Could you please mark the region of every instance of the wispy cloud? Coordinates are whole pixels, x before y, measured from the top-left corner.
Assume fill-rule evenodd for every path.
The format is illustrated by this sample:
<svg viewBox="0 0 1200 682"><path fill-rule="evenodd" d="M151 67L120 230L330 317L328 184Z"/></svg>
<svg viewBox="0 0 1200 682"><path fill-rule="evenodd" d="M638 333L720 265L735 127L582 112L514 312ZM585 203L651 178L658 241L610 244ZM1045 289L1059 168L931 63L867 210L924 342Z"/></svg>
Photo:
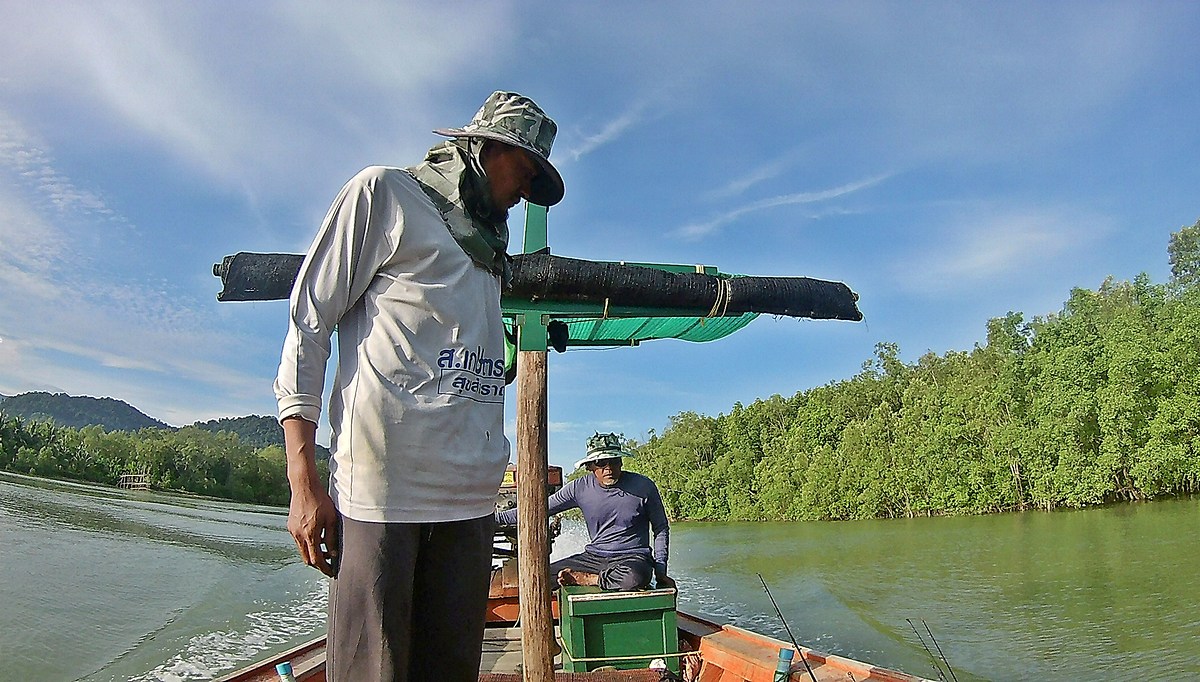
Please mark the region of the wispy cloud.
<svg viewBox="0 0 1200 682"><path fill-rule="evenodd" d="M106 204L103 198L95 192L79 188L68 178L55 169L53 160L40 143L32 137L22 125L4 112L0 111L0 169L12 175L17 182L36 192L38 196L62 213L71 213L81 216L97 216L114 217L114 212Z"/></svg>
<svg viewBox="0 0 1200 682"><path fill-rule="evenodd" d="M53 151L10 117L0 112L0 240L6 255L0 262L0 386L10 391L59 390L120 397L135 401L148 395L147 387L157 384L195 384L209 388L205 392L235 400L234 394L265 393L260 380L229 370L239 340L212 320L212 311L166 283L150 281L124 270L116 278L102 271L130 255L119 251L120 239L95 239L98 225L128 226L128 222L97 193L83 188L56 167ZM202 409L193 399L165 390L153 400L157 408L179 416Z"/></svg>
<svg viewBox="0 0 1200 682"><path fill-rule="evenodd" d="M1060 259L1067 253L1098 238L1110 230L1110 221L1102 217L1051 207L1010 210L998 214L994 206L977 206L977 212L961 213L951 220L936 243L918 246L921 255L903 259L906 264L896 270L897 277L907 289L931 292L995 281L1002 278L1021 278L1029 268L1041 268Z"/></svg>
<svg viewBox="0 0 1200 682"><path fill-rule="evenodd" d="M716 217L704 222L691 223L675 230L673 234L688 240L695 240L712 235L724 226L747 214L779 206L816 203L838 198L877 184L891 176L884 174L825 190L810 192L804 192L782 195L760 200L729 210Z"/></svg>
<svg viewBox="0 0 1200 682"><path fill-rule="evenodd" d="M584 156L607 144L614 142L643 119L643 113L646 109L645 103L638 103L631 106L628 110L603 124L597 132L582 135L580 140L576 142L563 153L572 161L577 161Z"/></svg>
<svg viewBox="0 0 1200 682"><path fill-rule="evenodd" d="M771 161L751 170L712 193L711 198L716 199L724 199L739 195L755 185L778 176L794 162L794 154L788 154L787 156Z"/></svg>
<svg viewBox="0 0 1200 682"><path fill-rule="evenodd" d="M19 301L27 303L31 300L50 302L60 299L62 283L55 274L71 248L72 240L56 223L78 212L86 213L103 204L93 194L79 191L71 181L54 170L48 154L32 141L17 122L0 111L0 175L5 181L0 183L0 241L5 247L4 259L0 259L0 283L5 294L0 299L0 309ZM98 212L108 215L109 211L102 208Z"/></svg>
<svg viewBox="0 0 1200 682"><path fill-rule="evenodd" d="M203 308L145 289L134 289L89 278L86 291L80 291L76 282L68 281L48 297L33 289L8 290L0 302L0 320L23 320L19 326L0 329L4 343L0 358L0 386L19 391L41 389L119 397L154 412L159 418L173 417L173 423L188 423L204 416L205 403L236 403L257 405L256 411L270 410L269 384L263 377L234 369L245 355L269 355L261 344L251 344L213 319ZM48 311L42 315L21 317L20 309Z"/></svg>
<svg viewBox="0 0 1200 682"><path fill-rule="evenodd" d="M447 27L445 11L438 3L397 3L372 0L334 9L318 3L270 3L234 13L202 6L168 6L147 1L106 5L84 2L64 2L15 13L0 24L0 60L24 88L22 98L59 97L72 101L68 112L87 109L88 117L73 123L79 134L132 136L147 154L163 149L187 170L251 195L295 190L298 166L312 174L324 164L335 166L338 178L345 172L342 154L363 165L362 155L397 145L416 151L426 146L438 106L450 107L438 90L454 77L503 51L514 15L505 1L472 7L474 21L454 27L457 48L443 50Z"/></svg>

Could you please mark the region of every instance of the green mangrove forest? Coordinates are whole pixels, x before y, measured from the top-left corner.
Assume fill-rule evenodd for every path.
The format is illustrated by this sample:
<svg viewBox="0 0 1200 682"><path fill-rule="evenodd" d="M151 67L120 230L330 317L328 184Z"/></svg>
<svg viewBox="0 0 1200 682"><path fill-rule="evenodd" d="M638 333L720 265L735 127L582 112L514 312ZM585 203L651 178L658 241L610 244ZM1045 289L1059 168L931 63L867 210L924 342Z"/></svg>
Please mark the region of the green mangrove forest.
<svg viewBox="0 0 1200 682"><path fill-rule="evenodd" d="M984 513L1035 508L1054 509L1200 492L1200 221L1172 235L1168 249L1173 276L1167 284L1153 284L1144 273L1131 282L1107 280L1095 291L1075 288L1059 313L1027 320L1018 312L988 321L986 342L969 351L925 355L911 365L901 361L895 344L881 343L857 376L785 397L773 396L713 417L692 413L677 414L661 434L652 433L629 466L656 480L672 518L704 520L814 520Z"/></svg>
<svg viewBox="0 0 1200 682"><path fill-rule="evenodd" d="M287 505L289 498L284 449L278 445L255 447L245 444L237 434L226 431L213 432L194 426L174 430L147 427L136 431L105 431L101 426L87 426L79 429L57 426L48 421L19 419L0 415L0 469L22 474L116 485L124 473L145 473L151 487L158 490L172 490L239 501L273 505ZM318 460L318 469L328 481L327 461Z"/></svg>

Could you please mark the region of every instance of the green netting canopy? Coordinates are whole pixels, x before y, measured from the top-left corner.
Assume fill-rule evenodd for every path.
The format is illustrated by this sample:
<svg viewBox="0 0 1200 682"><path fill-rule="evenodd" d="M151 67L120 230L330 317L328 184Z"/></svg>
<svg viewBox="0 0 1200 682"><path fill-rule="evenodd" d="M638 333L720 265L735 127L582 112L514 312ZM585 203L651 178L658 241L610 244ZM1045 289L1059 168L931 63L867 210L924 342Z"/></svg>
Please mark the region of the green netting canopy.
<svg viewBox="0 0 1200 682"><path fill-rule="evenodd" d="M655 317L564 319L569 332L569 346L631 346L647 340L672 338L695 342L708 342L725 337L743 328L757 317L758 313L748 313L740 316L726 317Z"/></svg>
<svg viewBox="0 0 1200 682"><path fill-rule="evenodd" d="M610 347L635 346L644 341L671 338L694 342L709 342L730 335L746 326L757 317L759 313L748 313L738 316L714 317L623 317L616 318L570 317L555 318L555 322L565 323L568 333L568 346L605 346ZM506 329L512 334L515 310L506 310ZM510 345L510 354L516 351Z"/></svg>
<svg viewBox="0 0 1200 682"><path fill-rule="evenodd" d="M749 313L738 316L718 317L636 317L614 318L561 318L557 320L566 324L568 332L568 346L614 347L625 346L635 346L646 340L673 338L693 342L705 342L720 339L742 329L757 317L759 313ZM506 367L515 367L517 349L514 343L512 310L506 310Z"/></svg>

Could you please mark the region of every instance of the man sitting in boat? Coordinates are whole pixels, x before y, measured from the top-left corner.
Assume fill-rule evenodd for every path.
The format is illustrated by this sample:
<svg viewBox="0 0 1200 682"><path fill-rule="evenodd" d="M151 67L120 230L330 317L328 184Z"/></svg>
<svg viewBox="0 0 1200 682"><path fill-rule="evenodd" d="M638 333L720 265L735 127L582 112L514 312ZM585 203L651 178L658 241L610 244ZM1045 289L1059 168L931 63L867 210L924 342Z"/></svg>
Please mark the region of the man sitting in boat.
<svg viewBox="0 0 1200 682"><path fill-rule="evenodd" d="M589 542L583 552L552 563L549 569L561 585L591 585L606 590L632 591L649 588L652 578L658 588L675 587L675 582L667 574L669 526L659 491L650 479L637 472L622 472L622 458L634 456L622 448L620 437L614 433L596 434L588 439L586 456L575 464L575 468L585 467L590 474L571 481L548 499L550 516L578 506L583 515L589 532ZM496 513L496 524L511 526L517 524L517 509Z"/></svg>

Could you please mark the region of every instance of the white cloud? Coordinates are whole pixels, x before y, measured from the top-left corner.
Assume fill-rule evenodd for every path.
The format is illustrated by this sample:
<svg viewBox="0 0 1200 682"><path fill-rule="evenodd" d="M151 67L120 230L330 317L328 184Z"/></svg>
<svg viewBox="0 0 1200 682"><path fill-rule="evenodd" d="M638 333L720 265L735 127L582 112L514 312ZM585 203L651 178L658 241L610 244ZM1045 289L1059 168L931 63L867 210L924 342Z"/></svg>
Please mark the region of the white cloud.
<svg viewBox="0 0 1200 682"><path fill-rule="evenodd" d="M699 239L716 233L721 227L738 219L747 214L779 206L816 203L839 198L877 184L887 179L890 175L879 175L867 179L833 188L819 191L794 193L767 198L728 210L708 221L688 224L674 231L676 235L689 240Z"/></svg>
<svg viewBox="0 0 1200 682"><path fill-rule="evenodd" d="M603 146L618 140L625 133L643 120L643 112L647 109L644 102L631 105L629 109L604 123L597 132L584 134L580 133L575 134L580 139L563 152L571 161L575 161Z"/></svg>
<svg viewBox="0 0 1200 682"><path fill-rule="evenodd" d="M0 336L6 340L0 353L0 384L12 392L49 390L112 396L134 401L156 384L200 385L200 393L219 394L228 404L233 396L265 392L262 380L227 369L240 351L238 338L214 322L212 312L171 287L142 280L133 272L114 278L98 269L125 256L117 251L95 251L97 222L128 227L127 223L95 193L83 189L55 167L52 152L9 117L0 113L0 180L0 221L0 241L6 249L0 266ZM153 404L177 416L200 408L183 392L165 391Z"/></svg>
<svg viewBox="0 0 1200 682"><path fill-rule="evenodd" d="M712 193L712 199L720 199L732 197L741 194L758 183L774 178L788 168L794 162L793 153L771 161L751 170Z"/></svg>
<svg viewBox="0 0 1200 682"><path fill-rule="evenodd" d="M0 26L0 60L17 86L13 91L34 101L64 97L89 114L77 123L78 134L143 136L142 143L160 147L187 166L248 195L294 186L294 170L333 163L343 155L361 158L365 148L391 149L407 136L413 150L420 150L429 138L428 122L437 116L432 101L448 107L440 92L467 70L510 54L503 43L516 34L509 26L517 19L503 1L471 6L472 22L453 21L443 3L362 2L337 6L320 3L276 3L230 9L220 4L196 4L59 2L15 11Z"/></svg>
<svg viewBox="0 0 1200 682"><path fill-rule="evenodd" d="M73 182L58 172L53 165L53 160L45 150L44 145L28 132L26 128L4 111L0 111L0 172L11 174L15 182L26 187L62 214L70 214L74 216L94 216L113 217L114 213L97 193L77 187Z"/></svg>
<svg viewBox="0 0 1200 682"><path fill-rule="evenodd" d="M0 310L23 301L22 308L27 312L33 302L53 302L62 296L61 284L55 276L55 270L68 244L66 236L45 221L42 214L15 193L6 191L4 186L0 184L0 244L4 244L4 257L0 259L0 287L5 292L0 298ZM0 317L0 324L6 318Z"/></svg>
<svg viewBox="0 0 1200 682"><path fill-rule="evenodd" d="M970 212L962 212L948 223L934 243L921 244L915 254L901 260L904 264L896 267L895 274L900 283L908 290L931 292L970 287L1005 279L1014 280L1026 278L1023 274L1033 269L1042 270L1088 245L1112 229L1109 221L1105 218L1057 208L1037 208L1000 210L993 206L979 205Z"/></svg>

